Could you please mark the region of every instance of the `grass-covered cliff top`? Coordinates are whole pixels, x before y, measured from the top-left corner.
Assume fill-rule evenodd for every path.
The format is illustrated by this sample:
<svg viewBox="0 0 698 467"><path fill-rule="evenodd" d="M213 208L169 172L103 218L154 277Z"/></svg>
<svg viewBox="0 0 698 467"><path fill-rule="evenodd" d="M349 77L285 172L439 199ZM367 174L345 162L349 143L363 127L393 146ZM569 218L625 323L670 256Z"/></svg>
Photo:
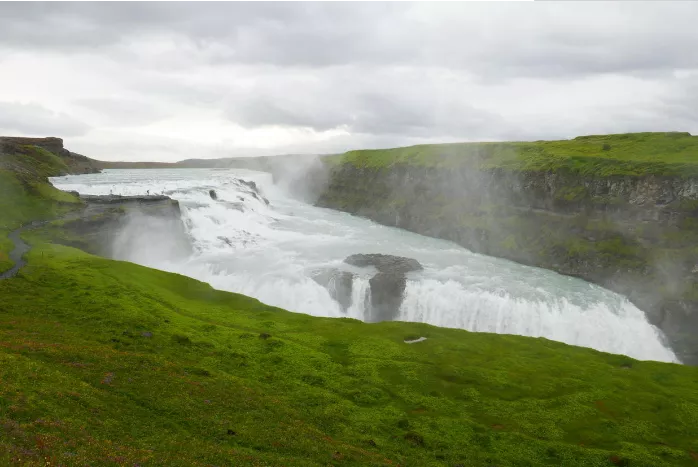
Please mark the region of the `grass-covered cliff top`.
<svg viewBox="0 0 698 467"><path fill-rule="evenodd" d="M23 236L33 247L17 277L0 282L0 465L127 466L503 466L698 466L698 369L674 364L644 362L541 339L468 332L413 323L365 324L354 320L315 318L270 307L245 296L217 291L191 278L97 257L50 242L54 231L29 231ZM12 202L31 207L10 215L0 208L0 221L9 226L60 207L55 191L39 178L22 181L14 171L7 171L1 184L13 183ZM428 340L414 344L403 342L421 335Z"/></svg>
<svg viewBox="0 0 698 467"><path fill-rule="evenodd" d="M9 269L12 265L8 258L12 245L6 237L9 232L32 220L54 218L75 206L80 201L77 197L56 189L48 183L46 177L66 172L69 168L61 158L45 149L34 146L0 145L0 272Z"/></svg>
<svg viewBox="0 0 698 467"><path fill-rule="evenodd" d="M568 140L553 141L468 143L421 145L402 148L352 151L327 159L334 163L347 163L360 167L386 167L395 164L403 164L434 167L456 167L469 164L484 168L507 168L515 170L545 171L550 170L568 170L585 174L605 176L616 175L665 175L698 176L698 136L692 136L688 133L638 133L584 136Z"/></svg>

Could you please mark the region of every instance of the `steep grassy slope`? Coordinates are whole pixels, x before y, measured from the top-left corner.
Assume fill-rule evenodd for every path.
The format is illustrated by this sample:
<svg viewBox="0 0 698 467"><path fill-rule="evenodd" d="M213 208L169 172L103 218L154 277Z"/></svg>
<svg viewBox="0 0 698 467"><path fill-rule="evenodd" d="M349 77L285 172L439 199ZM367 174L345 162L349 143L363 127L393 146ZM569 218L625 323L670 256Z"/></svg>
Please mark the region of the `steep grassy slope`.
<svg viewBox="0 0 698 467"><path fill-rule="evenodd" d="M46 242L46 231L29 231L24 238L34 246L18 276L0 282L0 465L127 466L324 466L331 465L472 466L695 466L698 458L698 368L635 360L541 339L473 333L413 323L365 324L354 320L317 318L273 308L245 296L217 291L206 284L182 276L97 257L75 249ZM11 215L22 220L59 210L55 192L37 178L37 191L14 190L14 202L41 208ZM420 335L428 340L414 344L403 343Z"/></svg>

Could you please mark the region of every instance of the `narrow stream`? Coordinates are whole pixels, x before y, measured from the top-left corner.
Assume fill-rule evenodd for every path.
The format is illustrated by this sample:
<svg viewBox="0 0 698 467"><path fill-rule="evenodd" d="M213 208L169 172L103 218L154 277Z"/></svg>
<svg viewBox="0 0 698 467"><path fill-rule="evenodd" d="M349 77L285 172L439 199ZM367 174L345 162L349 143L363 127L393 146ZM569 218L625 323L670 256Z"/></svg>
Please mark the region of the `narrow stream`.
<svg viewBox="0 0 698 467"><path fill-rule="evenodd" d="M9 240L14 244L14 248L9 254L9 258L14 264L14 266L8 270L0 273L0 280L7 279L16 276L16 275L22 267L26 265L26 261L23 256L30 250L30 246L21 239L21 234L26 230L37 227L46 222L36 221L23 226L9 233L8 236Z"/></svg>

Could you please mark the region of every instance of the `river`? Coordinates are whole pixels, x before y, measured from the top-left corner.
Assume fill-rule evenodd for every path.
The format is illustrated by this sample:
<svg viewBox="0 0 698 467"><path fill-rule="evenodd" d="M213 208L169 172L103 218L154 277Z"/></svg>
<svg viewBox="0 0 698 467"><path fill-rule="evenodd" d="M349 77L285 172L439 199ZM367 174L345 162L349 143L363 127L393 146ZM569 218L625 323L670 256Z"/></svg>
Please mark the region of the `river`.
<svg viewBox="0 0 698 467"><path fill-rule="evenodd" d="M424 267L423 271L410 273L398 319L473 331L541 337L645 360L677 361L675 355L664 345L662 333L647 321L644 313L622 296L582 280L496 258L473 253L453 243L379 225L371 221L334 210L319 208L291 198L273 184L271 174L235 169L151 169L147 170L106 170L100 174L58 177L50 179L57 188L95 195L111 194L130 195L165 194L179 201L183 219L192 249L185 255L172 255L166 234L144 222L124 234L122 243L114 245L114 258L186 275L209 283L215 288L252 296L268 304L316 316L366 318L371 271L352 268L342 262L348 255L359 253L382 253L417 259ZM329 267L348 269L357 274L354 280L351 305L345 312L325 288L312 279L314 272ZM239 179L254 181L270 204L251 195ZM216 190L217 200L210 197L209 190Z"/></svg>

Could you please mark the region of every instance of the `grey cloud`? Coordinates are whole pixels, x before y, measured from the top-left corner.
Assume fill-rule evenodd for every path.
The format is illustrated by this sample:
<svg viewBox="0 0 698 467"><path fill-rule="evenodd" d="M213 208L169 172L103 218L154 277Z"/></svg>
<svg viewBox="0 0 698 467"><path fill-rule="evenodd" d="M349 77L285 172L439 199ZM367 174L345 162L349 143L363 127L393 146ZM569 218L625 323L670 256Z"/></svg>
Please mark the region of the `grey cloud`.
<svg viewBox="0 0 698 467"><path fill-rule="evenodd" d="M387 71L377 72L362 68L344 67L334 71L316 74L313 79L304 79L302 75L287 76L282 73L264 77L243 92L229 92L226 116L233 122L249 127L266 126L286 126L309 127L317 131L341 128L353 133L376 135L397 135L418 137L451 136L467 138L474 134L491 137L512 128L498 114L474 106L459 88L459 83L431 77L420 69L398 72Z"/></svg>
<svg viewBox="0 0 698 467"><path fill-rule="evenodd" d="M399 95L392 93L383 94L371 93L360 96L356 100L361 106L357 111L357 117L351 127L361 133L393 135L407 135L419 137L435 136L442 137L451 136L465 139L475 134L485 137L491 137L488 132L500 133L509 129L509 125L497 114L476 107L455 95L443 100L439 95L417 91L415 96L404 99Z"/></svg>
<svg viewBox="0 0 698 467"><path fill-rule="evenodd" d="M210 158L223 157L225 156L216 151L198 144L172 138L159 138L155 140L135 134L122 134L118 141L106 139L95 139L79 138L65 141L66 146L72 150L100 160L125 161L152 161L171 162L199 156L203 154Z"/></svg>
<svg viewBox="0 0 698 467"><path fill-rule="evenodd" d="M26 104L10 102L0 102L0 128L29 135L42 136L52 136L56 135L69 136L80 136L85 134L89 129L88 125L70 116L63 113L57 113L36 104Z"/></svg>
<svg viewBox="0 0 698 467"><path fill-rule="evenodd" d="M77 100L73 104L86 109L97 115L108 125L115 125L127 127L143 125L155 122L163 119L167 117L168 113L165 109L151 101L126 99L94 98Z"/></svg>
<svg viewBox="0 0 698 467"><path fill-rule="evenodd" d="M228 88L220 85L214 86L209 84L205 86L187 82L167 75L159 75L155 77L148 75L140 78L135 84L131 85L131 90L137 93L143 94L149 98L156 97L160 99L175 100L182 104L197 106L217 106L228 92Z"/></svg>
<svg viewBox="0 0 698 467"><path fill-rule="evenodd" d="M638 96L638 102L628 105L617 105L598 102L593 106L568 114L563 112L557 115L550 115L532 120L531 124L516 131L506 133L506 139L532 140L537 139L565 139L583 135L640 132L682 131L698 134L698 80L662 80L665 87L662 94L651 99L641 100Z"/></svg>
<svg viewBox="0 0 698 467"><path fill-rule="evenodd" d="M45 73L56 91L53 106L63 98L68 109L96 130L84 138L76 138L76 149L100 158L115 141L130 140L108 158L180 158L303 152L332 152L361 147L384 147L445 141L567 138L581 134L660 129L698 131L698 90L695 78L675 79L674 70L698 69L698 3L624 3L360 3L0 3L0 77L6 69L17 83L0 98L37 100L17 70L27 65L26 74ZM0 103L0 128L31 134L81 135L88 126L67 115L58 115L35 105ZM268 132L285 142L297 138L300 142L266 149L240 148L213 133L231 122L249 130L261 127L311 128L318 132L342 128L339 136L318 137L311 132ZM189 111L193 118L211 119L213 131L193 129L191 135L172 135L184 141L159 137L185 128ZM178 122L158 126L149 140L133 129L171 116ZM206 142L211 134L225 150L188 144L186 138ZM628 92L611 94L610 90L641 89L636 104ZM101 126L117 135L109 142L101 141ZM52 65L61 73L50 74ZM585 99L573 98L580 91Z"/></svg>
<svg viewBox="0 0 698 467"><path fill-rule="evenodd" d="M186 36L196 49L216 51L202 56L209 63L238 63L317 67L347 64L434 66L465 69L489 79L499 79L509 76L568 76L592 73L639 72L657 69L698 67L698 54L685 52L698 44L698 4L687 2L591 4L587 3L545 4L515 4L475 3L455 4L331 3L53 3L0 4L0 42L14 46L53 49L93 50L138 38L143 40L164 35Z"/></svg>
<svg viewBox="0 0 698 467"><path fill-rule="evenodd" d="M344 47L353 41L356 30L347 26L366 16L364 7L343 5L336 6L281 3L236 3L176 2L167 4L151 2L131 3L37 3L7 3L0 5L0 41L18 46L41 46L60 49L86 49L115 43L135 35L182 34L202 46L208 41L219 41L230 45L232 50L228 58L243 61L258 61L282 62L296 54L299 62L310 61L332 61L332 46ZM393 9L382 6L373 12ZM296 53L288 58L289 49L295 49Z"/></svg>
<svg viewBox="0 0 698 467"><path fill-rule="evenodd" d="M617 124L625 126L626 131L687 131L697 133L698 113L698 74L681 79L675 79L667 81L668 86L664 95L656 101L629 109L627 108L617 109L613 115Z"/></svg>
<svg viewBox="0 0 698 467"><path fill-rule="evenodd" d="M698 120L698 75L693 76L679 81L670 96L660 104L661 109L660 111L662 115L669 116L676 118L681 119L684 125L694 125Z"/></svg>
<svg viewBox="0 0 698 467"><path fill-rule="evenodd" d="M288 126L309 127L319 131L331 129L347 124L350 117L342 112L336 112L332 109L318 109L308 103L298 104L279 102L274 97L256 96L251 96L251 98L239 103L233 104L227 113L232 122L240 124L246 127L273 126Z"/></svg>
<svg viewBox="0 0 698 467"><path fill-rule="evenodd" d="M223 145L194 144L181 140L164 139L156 141L134 135L131 140L122 140L117 144L101 141L69 140L65 143L73 150L103 160L126 161L157 161L170 162L195 158L207 159L233 157L273 156L284 154L335 154L354 149L375 149L431 143L455 142L457 140L408 137L389 135L355 134L356 135L343 135L329 140L285 145L267 149L239 146L230 141Z"/></svg>

